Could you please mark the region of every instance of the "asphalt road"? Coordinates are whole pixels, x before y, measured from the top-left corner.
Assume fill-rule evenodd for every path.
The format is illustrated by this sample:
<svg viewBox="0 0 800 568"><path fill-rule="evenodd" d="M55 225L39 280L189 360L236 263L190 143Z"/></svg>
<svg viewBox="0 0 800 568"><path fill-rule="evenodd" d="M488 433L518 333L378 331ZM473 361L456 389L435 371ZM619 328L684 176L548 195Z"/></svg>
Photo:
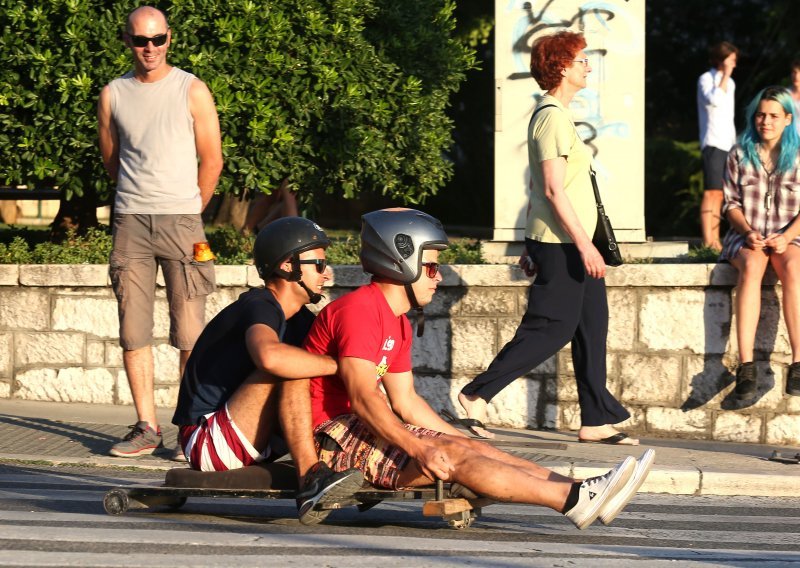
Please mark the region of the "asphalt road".
<svg viewBox="0 0 800 568"><path fill-rule="evenodd" d="M441 520L422 516L420 502L383 503L362 514L354 508L333 512L324 524L308 528L298 523L293 500L192 499L177 511L160 510L132 511L118 517L104 514L102 500L105 491L113 486L163 482L163 473L107 468L58 467L8 462L0 464L0 566L277 566L437 566L682 566L800 566L800 499L782 498L640 495L609 528L598 524L580 532L558 514L540 507L495 504L486 509L471 528L454 530Z"/></svg>

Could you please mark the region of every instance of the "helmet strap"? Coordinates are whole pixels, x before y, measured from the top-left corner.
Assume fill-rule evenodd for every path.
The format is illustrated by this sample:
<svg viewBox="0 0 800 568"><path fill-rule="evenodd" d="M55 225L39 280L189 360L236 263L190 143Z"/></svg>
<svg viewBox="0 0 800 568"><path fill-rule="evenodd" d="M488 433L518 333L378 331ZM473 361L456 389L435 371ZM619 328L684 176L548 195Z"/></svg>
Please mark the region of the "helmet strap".
<svg viewBox="0 0 800 568"><path fill-rule="evenodd" d="M321 294L314 292L310 289L307 286L302 280L298 280L298 284L305 290L309 297L309 302L312 304L316 304L320 302L324 296Z"/></svg>
<svg viewBox="0 0 800 568"><path fill-rule="evenodd" d="M419 304L413 291L412 284L405 284L404 287L412 308L417 312L417 337L421 337L424 332L424 324L425 324L423 308Z"/></svg>

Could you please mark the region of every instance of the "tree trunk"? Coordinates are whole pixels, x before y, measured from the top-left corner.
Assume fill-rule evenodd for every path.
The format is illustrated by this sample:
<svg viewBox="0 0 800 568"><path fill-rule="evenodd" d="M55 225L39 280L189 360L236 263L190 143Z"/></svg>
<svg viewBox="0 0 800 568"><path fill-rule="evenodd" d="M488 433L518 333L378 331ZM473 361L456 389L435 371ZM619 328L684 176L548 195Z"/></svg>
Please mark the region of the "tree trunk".
<svg viewBox="0 0 800 568"><path fill-rule="evenodd" d="M216 209L211 214L209 224L216 226L222 226L229 225L234 227L238 230L242 230L244 226L250 202L250 200L233 194L226 194L221 196L215 196L207 209L207 210L216 205ZM205 219L210 217L204 214Z"/></svg>
<svg viewBox="0 0 800 568"><path fill-rule="evenodd" d="M62 195L58 212L50 226L50 241L55 242L63 241L70 229L74 229L79 234L84 234L89 227L98 227L97 210L97 200L93 193L81 196L73 195L72 199L68 200Z"/></svg>
<svg viewBox="0 0 800 568"><path fill-rule="evenodd" d="M0 220L7 224L16 224L20 210L16 200L4 200L0 202Z"/></svg>

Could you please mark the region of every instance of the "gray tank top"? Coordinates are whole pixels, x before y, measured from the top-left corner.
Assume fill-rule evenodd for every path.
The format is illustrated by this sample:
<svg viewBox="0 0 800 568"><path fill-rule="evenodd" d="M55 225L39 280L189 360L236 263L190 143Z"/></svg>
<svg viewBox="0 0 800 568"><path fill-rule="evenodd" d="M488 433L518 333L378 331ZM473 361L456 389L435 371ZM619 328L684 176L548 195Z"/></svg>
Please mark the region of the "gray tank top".
<svg viewBox="0 0 800 568"><path fill-rule="evenodd" d="M201 201L198 183L198 165L192 117L189 108L189 88L196 76L173 67L166 77L154 83L143 83L136 80L132 71L110 82L112 116L118 132L120 164L115 204L116 213L125 214L195 214L201 212Z"/></svg>

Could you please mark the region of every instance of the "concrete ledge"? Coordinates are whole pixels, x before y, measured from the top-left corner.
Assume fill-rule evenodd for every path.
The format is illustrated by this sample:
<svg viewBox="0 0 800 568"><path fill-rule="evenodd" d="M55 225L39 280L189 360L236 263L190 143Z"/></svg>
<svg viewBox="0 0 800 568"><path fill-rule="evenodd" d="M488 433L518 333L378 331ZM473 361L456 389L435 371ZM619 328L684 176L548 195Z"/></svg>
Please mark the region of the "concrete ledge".
<svg viewBox="0 0 800 568"><path fill-rule="evenodd" d="M640 491L648 493L664 493L678 495L694 495L700 493L702 472L696 468L675 466L670 467L654 465Z"/></svg>
<svg viewBox="0 0 800 568"><path fill-rule="evenodd" d="M80 286L97 287L109 285L108 265L19 265L19 285L26 286L48 287L53 285L60 286Z"/></svg>
<svg viewBox="0 0 800 568"><path fill-rule="evenodd" d="M606 283L608 287L651 287L736 286L737 271L728 264L683 264L628 264L607 270ZM43 287L55 286L88 287L106 286L110 284L108 276L108 265L0 265L0 287L17 285ZM443 280L440 287L490 287L503 286L526 287L531 283L515 263L509 264L464 265L443 265L442 270ZM226 287L259 286L263 283L253 265L219 265L215 267L217 284ZM369 278L358 265L338 265L332 267L333 277L328 286L355 287L368 283ZM764 286L772 286L778 281L770 270L764 280ZM163 278L159 272L156 284L164 286Z"/></svg>
<svg viewBox="0 0 800 568"><path fill-rule="evenodd" d="M700 493L704 495L736 495L786 497L796 498L800 493L800 466L786 466L786 472L780 476L763 473L745 473L738 471L725 471L703 470Z"/></svg>
<svg viewBox="0 0 800 568"><path fill-rule="evenodd" d="M19 284L19 265L0 264L0 286L15 286Z"/></svg>

